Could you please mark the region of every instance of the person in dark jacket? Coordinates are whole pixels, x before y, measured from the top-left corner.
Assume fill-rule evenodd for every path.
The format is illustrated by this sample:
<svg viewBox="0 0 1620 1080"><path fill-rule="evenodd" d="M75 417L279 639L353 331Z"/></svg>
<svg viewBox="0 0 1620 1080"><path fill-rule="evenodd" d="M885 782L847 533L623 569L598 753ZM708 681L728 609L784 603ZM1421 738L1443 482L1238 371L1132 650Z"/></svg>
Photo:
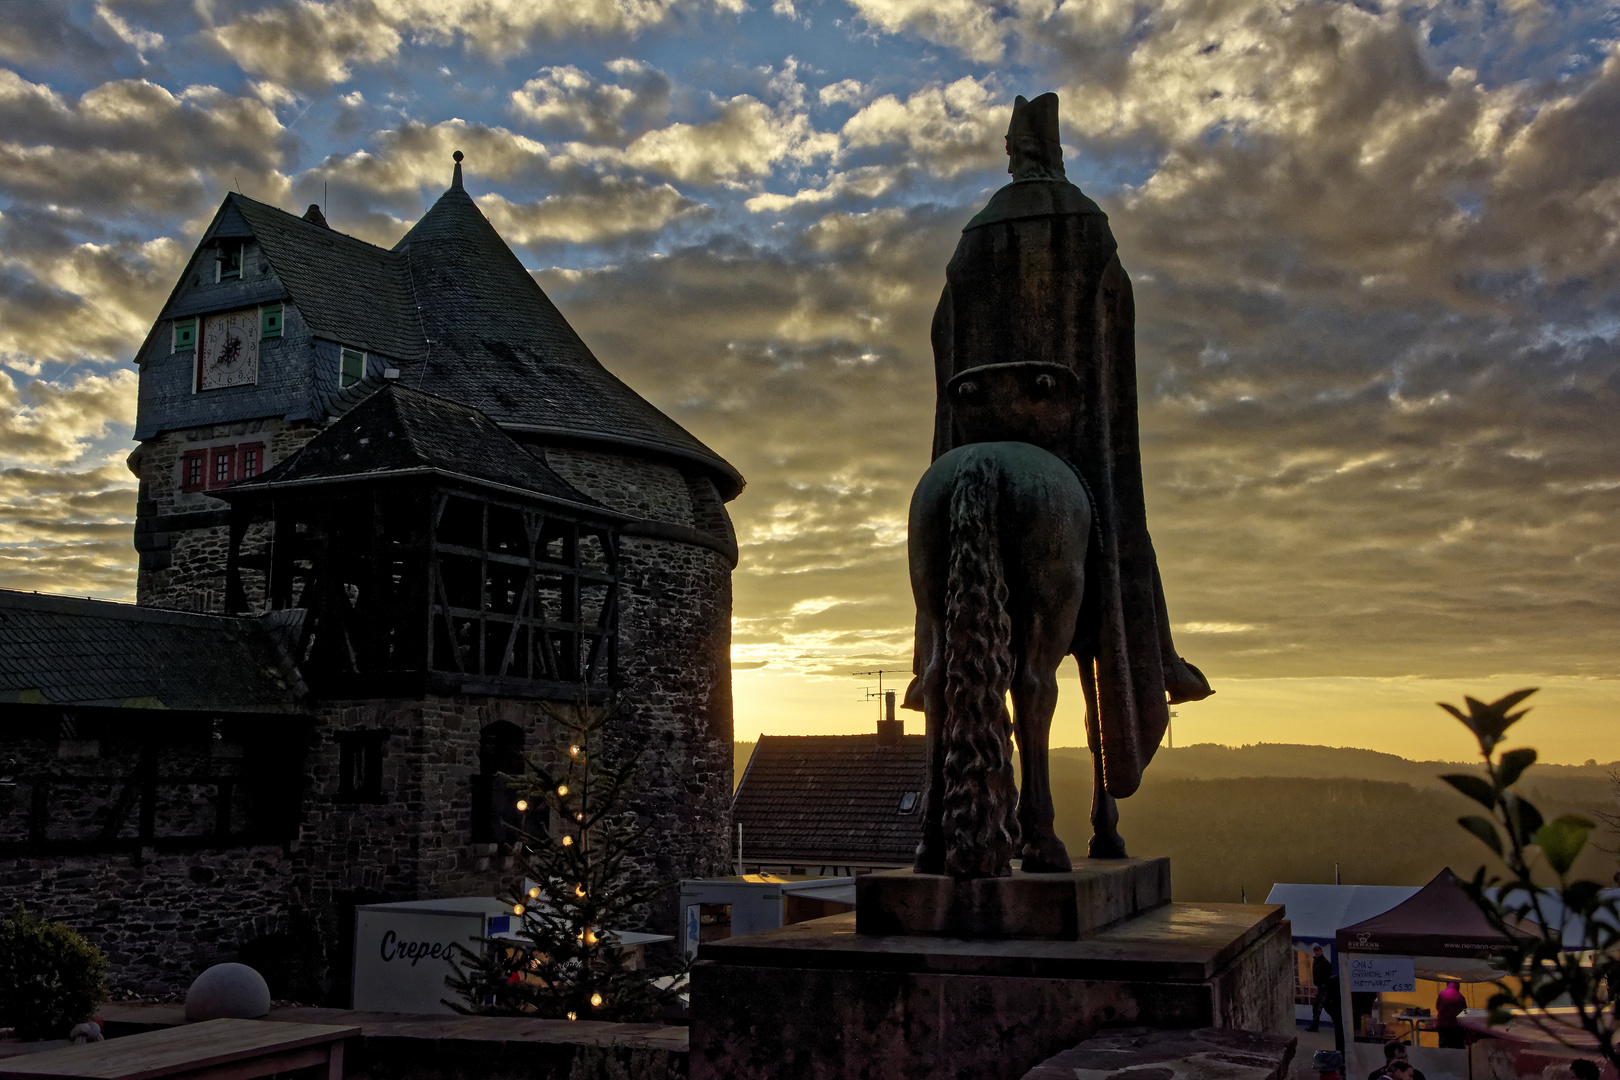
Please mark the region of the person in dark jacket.
<svg viewBox="0 0 1620 1080"><path fill-rule="evenodd" d="M1333 965L1325 956L1321 945L1313 946L1312 979L1315 991L1313 995L1312 1018L1308 1030L1314 1032L1319 1030L1320 1017L1327 1003L1327 988L1333 981ZM1330 1020L1333 1014L1329 1012Z"/></svg>

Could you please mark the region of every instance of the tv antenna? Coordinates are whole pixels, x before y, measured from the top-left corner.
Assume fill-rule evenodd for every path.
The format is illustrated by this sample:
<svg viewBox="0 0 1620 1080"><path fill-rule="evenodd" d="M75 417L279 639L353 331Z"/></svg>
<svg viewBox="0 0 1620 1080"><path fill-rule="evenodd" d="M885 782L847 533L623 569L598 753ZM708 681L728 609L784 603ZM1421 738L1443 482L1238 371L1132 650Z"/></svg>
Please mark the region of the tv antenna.
<svg viewBox="0 0 1620 1080"><path fill-rule="evenodd" d="M875 690L870 686L863 688L864 694L863 700L878 700L879 721L885 719L884 712L885 692L883 684L884 674L901 673L905 669L876 669L865 671L861 671L850 673L856 676L876 676L879 681Z"/></svg>

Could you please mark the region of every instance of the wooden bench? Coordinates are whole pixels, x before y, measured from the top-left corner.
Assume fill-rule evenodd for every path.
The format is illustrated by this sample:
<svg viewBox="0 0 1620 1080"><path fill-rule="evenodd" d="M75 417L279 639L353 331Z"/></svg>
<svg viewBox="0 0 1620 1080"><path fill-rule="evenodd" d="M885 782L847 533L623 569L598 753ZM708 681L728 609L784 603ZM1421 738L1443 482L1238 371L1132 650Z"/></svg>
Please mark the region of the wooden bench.
<svg viewBox="0 0 1620 1080"><path fill-rule="evenodd" d="M325 1067L327 1080L342 1080L344 1040L360 1035L359 1027L229 1019L218 1019L94 1043L71 1046L0 1060L0 1080L155 1080L159 1078L185 1078L189 1080L246 1080L315 1067Z"/></svg>

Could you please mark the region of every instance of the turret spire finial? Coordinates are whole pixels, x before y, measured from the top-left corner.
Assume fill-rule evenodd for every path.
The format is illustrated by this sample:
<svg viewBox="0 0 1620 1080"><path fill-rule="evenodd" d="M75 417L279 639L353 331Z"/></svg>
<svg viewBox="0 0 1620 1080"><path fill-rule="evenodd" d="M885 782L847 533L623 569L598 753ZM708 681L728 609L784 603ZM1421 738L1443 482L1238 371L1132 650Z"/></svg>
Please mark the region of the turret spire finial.
<svg viewBox="0 0 1620 1080"><path fill-rule="evenodd" d="M453 159L455 163L451 187L458 190L463 188L462 171L462 167L461 163L464 158L462 151L456 150L453 154Z"/></svg>

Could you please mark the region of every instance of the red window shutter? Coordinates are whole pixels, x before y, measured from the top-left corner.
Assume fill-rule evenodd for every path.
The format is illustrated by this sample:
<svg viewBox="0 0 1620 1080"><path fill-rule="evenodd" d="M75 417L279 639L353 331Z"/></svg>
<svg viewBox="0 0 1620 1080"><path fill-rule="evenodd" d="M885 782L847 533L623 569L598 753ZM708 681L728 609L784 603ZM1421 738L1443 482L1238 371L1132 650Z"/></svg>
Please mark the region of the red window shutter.
<svg viewBox="0 0 1620 1080"><path fill-rule="evenodd" d="M206 467L206 451L199 450L183 453L181 461L180 483L179 487L181 491L188 492L204 490L207 486Z"/></svg>
<svg viewBox="0 0 1620 1080"><path fill-rule="evenodd" d="M236 479L245 480L258 475L264 471L264 443L252 443L250 444L241 444L237 447L238 457Z"/></svg>
<svg viewBox="0 0 1620 1080"><path fill-rule="evenodd" d="M217 488L227 486L235 482L236 446L215 447L211 450L212 460L209 476L209 488Z"/></svg>

